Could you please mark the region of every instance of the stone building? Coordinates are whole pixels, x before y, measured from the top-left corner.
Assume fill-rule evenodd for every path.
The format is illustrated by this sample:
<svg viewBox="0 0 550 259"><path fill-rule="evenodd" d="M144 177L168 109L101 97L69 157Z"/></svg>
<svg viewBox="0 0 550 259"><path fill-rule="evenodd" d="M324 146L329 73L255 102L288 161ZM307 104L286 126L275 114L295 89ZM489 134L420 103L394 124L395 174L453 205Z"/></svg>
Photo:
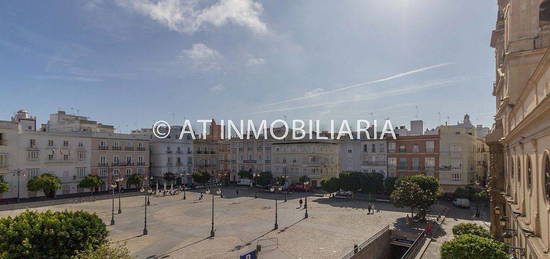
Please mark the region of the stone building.
<svg viewBox="0 0 550 259"><path fill-rule="evenodd" d="M519 258L549 258L550 244L550 118L550 19L550 0L525 0L519 1L499 0L496 27L492 33L491 45L495 50L496 65L495 70L496 79L492 90L496 100L495 124L486 139L490 149L489 191L491 202L491 233L507 242L515 256Z"/></svg>
<svg viewBox="0 0 550 259"><path fill-rule="evenodd" d="M439 142L440 140L439 135L420 135L418 136L398 136L396 140L390 139L388 141L387 155L388 159L388 175L400 177L421 174L434 177L439 179Z"/></svg>

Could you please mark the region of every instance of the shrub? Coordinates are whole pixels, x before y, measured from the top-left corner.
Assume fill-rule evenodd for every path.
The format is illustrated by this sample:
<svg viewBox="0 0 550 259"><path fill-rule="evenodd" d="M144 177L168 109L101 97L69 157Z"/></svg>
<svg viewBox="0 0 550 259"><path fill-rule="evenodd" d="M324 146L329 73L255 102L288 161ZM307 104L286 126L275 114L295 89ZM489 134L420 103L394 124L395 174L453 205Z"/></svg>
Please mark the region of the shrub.
<svg viewBox="0 0 550 259"><path fill-rule="evenodd" d="M105 184L104 180L99 177L100 176L94 175L88 175L81 180L78 185L81 188L87 188L91 190L89 191L93 194L94 191L98 191L97 190L101 185Z"/></svg>
<svg viewBox="0 0 550 259"><path fill-rule="evenodd" d="M488 230L479 225L471 223L460 223L462 224L455 225L452 229L453 234L456 236L467 234L476 235L482 237L491 238L491 236Z"/></svg>
<svg viewBox="0 0 550 259"><path fill-rule="evenodd" d="M46 173L39 176L36 176L32 178L27 182L27 186L28 190L34 192L39 191L43 191L45 196L52 198L55 197L56 191L61 187L61 183L60 179L56 176L51 174Z"/></svg>
<svg viewBox="0 0 550 259"><path fill-rule="evenodd" d="M129 251L124 244L118 243L115 244L111 243L106 243L94 250L90 249L81 251L74 256L73 259L131 259Z"/></svg>
<svg viewBox="0 0 550 259"><path fill-rule="evenodd" d="M444 242L440 250L442 259L507 259L511 257L506 251L507 246L503 243L489 238L482 237L475 235L465 234L458 236L452 240Z"/></svg>
<svg viewBox="0 0 550 259"><path fill-rule="evenodd" d="M199 184L203 184L207 183L210 179L210 174L207 174L209 173L203 171L199 171L192 174L193 181L199 183Z"/></svg>
<svg viewBox="0 0 550 259"><path fill-rule="evenodd" d="M143 184L144 178L142 175L136 174L132 174L127 180L127 184L132 185L133 185L137 188L141 186Z"/></svg>
<svg viewBox="0 0 550 259"><path fill-rule="evenodd" d="M327 177L323 177L321 181L321 188L325 191L329 193L335 192L339 190L340 188L340 182L339 178L334 177L330 177L326 176Z"/></svg>
<svg viewBox="0 0 550 259"><path fill-rule="evenodd" d="M97 215L88 213L83 211L43 212L27 211L13 218L9 217L0 219L0 258L4 258L8 259L15 258L70 258L80 251L87 250L94 250L106 243L107 233L106 226Z"/></svg>
<svg viewBox="0 0 550 259"><path fill-rule="evenodd" d="M255 183L259 185L266 186L272 183L273 181L273 177L271 172L265 171L267 172L261 172L259 175L254 178Z"/></svg>
<svg viewBox="0 0 550 259"><path fill-rule="evenodd" d="M9 185L8 183L4 181L3 176L0 176L0 194L8 191L9 189Z"/></svg>

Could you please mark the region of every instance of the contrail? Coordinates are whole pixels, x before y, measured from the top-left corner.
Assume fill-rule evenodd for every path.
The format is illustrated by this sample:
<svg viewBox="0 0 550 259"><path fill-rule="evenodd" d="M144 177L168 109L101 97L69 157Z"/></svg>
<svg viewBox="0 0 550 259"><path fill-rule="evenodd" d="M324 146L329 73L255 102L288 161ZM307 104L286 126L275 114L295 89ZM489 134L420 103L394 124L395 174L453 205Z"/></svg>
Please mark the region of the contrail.
<svg viewBox="0 0 550 259"><path fill-rule="evenodd" d="M445 67L454 63L442 63L440 64L434 65L420 68L413 70L397 74L384 78L366 82L359 83L331 90L315 93L305 96L294 98L272 103L261 105L257 107L262 107L280 104L301 100L309 99L315 97L332 93L344 91L349 89L371 85L391 80L403 77L425 71L441 67Z"/></svg>
<svg viewBox="0 0 550 259"><path fill-rule="evenodd" d="M443 80L428 81L421 84L405 87L395 89L391 89L377 94L372 94L368 96L363 98L351 99L339 101L320 103L299 106L280 108L268 110L264 110L251 113L249 114L260 114L265 113L278 112L301 109L313 108L322 106L333 105L355 102L377 99L385 97L401 95L405 94L414 93L425 89L432 88L442 87L450 85L454 83L471 79L471 77L457 77L459 78L454 78Z"/></svg>

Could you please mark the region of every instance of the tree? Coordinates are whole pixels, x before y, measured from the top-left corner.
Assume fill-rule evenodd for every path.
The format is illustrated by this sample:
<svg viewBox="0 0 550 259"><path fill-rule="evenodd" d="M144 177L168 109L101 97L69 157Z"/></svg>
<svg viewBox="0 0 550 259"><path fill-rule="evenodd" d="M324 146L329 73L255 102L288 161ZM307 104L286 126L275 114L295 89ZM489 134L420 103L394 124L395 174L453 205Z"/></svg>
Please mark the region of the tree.
<svg viewBox="0 0 550 259"><path fill-rule="evenodd" d="M384 190L384 177L382 174L378 173L366 173L360 178L361 180L361 188L362 192L367 193L382 193Z"/></svg>
<svg viewBox="0 0 550 259"><path fill-rule="evenodd" d="M241 178L252 179L253 177L252 173L250 171L242 170L238 172L238 176Z"/></svg>
<svg viewBox="0 0 550 259"><path fill-rule="evenodd" d="M348 191L354 191L354 192L360 189L361 187L361 178L364 177L363 173L359 172L342 172L339 174L340 184L341 188Z"/></svg>
<svg viewBox="0 0 550 259"><path fill-rule="evenodd" d="M43 191L46 197L52 198L55 197L56 191L61 187L61 183L60 179L56 176L51 174L46 173L39 176L36 176L27 182L27 186L28 190L34 192L39 191Z"/></svg>
<svg viewBox="0 0 550 259"><path fill-rule="evenodd" d="M465 234L458 236L452 240L444 242L440 251L442 259L507 259L511 257L506 251L507 246L503 243L489 238L482 237L475 235Z"/></svg>
<svg viewBox="0 0 550 259"><path fill-rule="evenodd" d="M21 214L13 218L12 217L0 218L0 258L12 259L19 258L70 258L80 251L87 250L94 250L107 242L107 237L108 233L105 225L97 215L88 213L83 211L68 211L56 212L48 211L44 212L26 211Z"/></svg>
<svg viewBox="0 0 550 259"><path fill-rule="evenodd" d="M472 223L461 223L459 224L454 226L452 229L453 234L456 236L467 234L476 235L482 237L488 238L492 238L492 237L488 230L487 230L480 225Z"/></svg>
<svg viewBox="0 0 550 259"><path fill-rule="evenodd" d="M340 188L340 182L339 178L333 177L329 177L327 176L321 179L321 188L325 191L329 193L332 193L338 191Z"/></svg>
<svg viewBox="0 0 550 259"><path fill-rule="evenodd" d="M132 258L129 251L124 244L120 243L106 243L94 250L90 249L78 252L72 259L130 259Z"/></svg>
<svg viewBox="0 0 550 259"><path fill-rule="evenodd" d="M210 179L210 174L204 171L200 171L192 174L193 181L199 183L199 184L203 184L208 183L208 182Z"/></svg>
<svg viewBox="0 0 550 259"><path fill-rule="evenodd" d="M144 178L142 175L136 174L132 174L127 180L127 184L132 185L133 185L137 188L138 188L143 184Z"/></svg>
<svg viewBox="0 0 550 259"><path fill-rule="evenodd" d="M164 177L165 182L169 183L173 183L171 182L175 181L176 177L175 174L171 173L165 173L163 179Z"/></svg>
<svg viewBox="0 0 550 259"><path fill-rule="evenodd" d="M89 188L90 190L91 195L99 189L105 182L99 176L95 175L89 175L85 177L79 182L78 187L83 188Z"/></svg>
<svg viewBox="0 0 550 259"><path fill-rule="evenodd" d="M285 185L286 183L286 178L282 176L279 176L275 178L274 182L278 185Z"/></svg>
<svg viewBox="0 0 550 259"><path fill-rule="evenodd" d="M395 186L395 189L390 196L392 201L396 207L411 207L411 212L418 211L417 218L424 219L427 212L432 205L435 204L439 190L439 183L435 178L421 175L405 177L398 180Z"/></svg>
<svg viewBox="0 0 550 259"><path fill-rule="evenodd" d="M299 182L302 183L309 182L310 180L310 178L306 175L304 175L299 178Z"/></svg>
<svg viewBox="0 0 550 259"><path fill-rule="evenodd" d="M385 194L390 195L393 191L395 187L396 182L398 178L396 177L386 177L386 179L384 181L384 190Z"/></svg>
<svg viewBox="0 0 550 259"><path fill-rule="evenodd" d="M268 172L261 172L258 177L257 175L254 180L257 185L267 186L273 182L273 178L272 173L267 171Z"/></svg>
<svg viewBox="0 0 550 259"><path fill-rule="evenodd" d="M3 176L0 176L0 194L3 193L7 192L9 189L9 185L6 181L5 183Z"/></svg>

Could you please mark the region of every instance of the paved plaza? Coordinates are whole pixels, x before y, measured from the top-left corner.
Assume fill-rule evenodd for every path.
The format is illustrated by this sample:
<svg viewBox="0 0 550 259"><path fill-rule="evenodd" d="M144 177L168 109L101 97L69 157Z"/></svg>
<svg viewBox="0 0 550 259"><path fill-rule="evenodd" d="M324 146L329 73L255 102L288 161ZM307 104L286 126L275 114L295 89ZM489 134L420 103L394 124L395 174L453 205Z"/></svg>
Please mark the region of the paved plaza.
<svg viewBox="0 0 550 259"><path fill-rule="evenodd" d="M175 258L234 258L255 248L258 241L262 246L262 258L338 258L351 250L354 243L361 243L383 227L394 223L396 219L405 216L404 210L396 209L389 204L375 203L381 212L367 216L367 203L363 201L336 200L320 197L309 197L308 202L309 218L304 219L304 209L298 209L299 194L291 194L287 202L283 202L284 194L259 193L257 200L253 192L242 189L237 197L234 189L224 189L224 198L215 197L215 224L216 236L209 239L211 226L211 195L205 195L203 200L198 200L199 194L195 192L187 192L187 199L182 201L182 195L159 197L151 196L151 204L148 208L148 236L142 236L144 215L144 196L122 197L122 215L115 214L115 226L108 226L111 239L115 241L125 241L132 254L138 258L170 257ZM111 199L105 199L96 201L32 208L37 211L52 210L84 210L96 213L109 225L111 217ZM22 213L23 209L0 211L0 217ZM278 230L273 230L275 218L275 198L278 198ZM115 213L118 207L118 200L115 204Z"/></svg>

